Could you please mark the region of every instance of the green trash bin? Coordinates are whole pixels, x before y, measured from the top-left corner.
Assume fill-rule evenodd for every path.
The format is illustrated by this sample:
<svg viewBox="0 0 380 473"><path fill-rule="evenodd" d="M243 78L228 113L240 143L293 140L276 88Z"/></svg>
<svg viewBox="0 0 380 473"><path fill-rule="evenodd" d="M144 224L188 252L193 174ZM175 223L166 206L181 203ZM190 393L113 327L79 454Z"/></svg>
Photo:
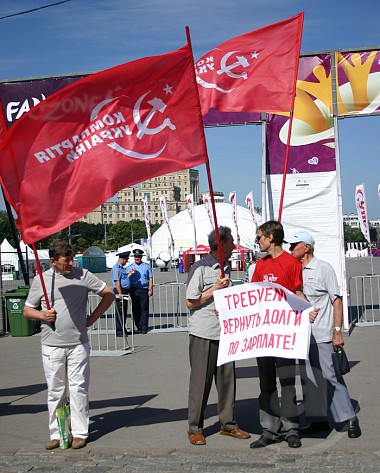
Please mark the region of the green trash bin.
<svg viewBox="0 0 380 473"><path fill-rule="evenodd" d="M231 280L233 285L234 286L244 284L244 281L240 279L241 280Z"/></svg>
<svg viewBox="0 0 380 473"><path fill-rule="evenodd" d="M11 335L14 337L30 336L37 332L37 326L36 321L26 319L23 315L23 310L30 286L22 286L17 289L7 291L4 295L5 298Z"/></svg>

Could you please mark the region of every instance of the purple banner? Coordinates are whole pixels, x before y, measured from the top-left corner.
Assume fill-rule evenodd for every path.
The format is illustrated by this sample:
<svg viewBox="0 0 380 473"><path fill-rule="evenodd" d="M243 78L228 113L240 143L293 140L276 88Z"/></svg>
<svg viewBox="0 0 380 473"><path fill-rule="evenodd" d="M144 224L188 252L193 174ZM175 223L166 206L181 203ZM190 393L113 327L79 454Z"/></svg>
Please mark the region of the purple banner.
<svg viewBox="0 0 380 473"><path fill-rule="evenodd" d="M204 127L205 126L230 125L250 123L256 123L260 122L260 113L250 113L236 112L232 113L226 112L220 112L212 108L203 118Z"/></svg>
<svg viewBox="0 0 380 473"><path fill-rule="evenodd" d="M305 57L300 58L300 63L295 106L288 163L286 174L309 173L332 171L336 169L334 145L334 135L332 113L332 100L330 67L331 61L329 55L321 55L317 56ZM268 120L267 133L268 164L267 174L283 174L289 123L289 117L270 115Z"/></svg>
<svg viewBox="0 0 380 473"><path fill-rule="evenodd" d="M337 61L338 65L337 70L338 86L337 90L338 100L338 112L339 116L355 115L363 115L380 112L380 53L377 49L373 51L349 52L337 53Z"/></svg>
<svg viewBox="0 0 380 473"><path fill-rule="evenodd" d="M7 127L10 128L14 122L31 109L32 107L52 94L67 86L85 76L86 74L74 75L45 78L39 78L27 80L0 82L0 102Z"/></svg>

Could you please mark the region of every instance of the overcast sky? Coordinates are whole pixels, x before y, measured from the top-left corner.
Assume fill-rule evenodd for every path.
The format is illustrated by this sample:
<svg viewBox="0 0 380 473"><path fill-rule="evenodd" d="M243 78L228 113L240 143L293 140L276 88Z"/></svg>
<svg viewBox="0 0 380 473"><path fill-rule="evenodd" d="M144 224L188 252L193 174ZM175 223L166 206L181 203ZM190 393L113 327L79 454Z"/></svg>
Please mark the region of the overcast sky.
<svg viewBox="0 0 380 473"><path fill-rule="evenodd" d="M234 0L69 0L47 8L42 8L59 0L0 0L0 43L2 47L0 59L0 80L102 70L128 61L177 49L186 43L185 26L189 26L195 58L200 57L217 45L233 37L292 16L301 11L305 12L301 53L380 46L379 27L380 2L376 0L346 0L342 3L335 0ZM214 190L223 192L227 198L230 191L236 190L239 205L244 205L244 198L252 189L256 205L261 206L261 128L256 125L206 129L206 136ZM339 120L339 129L343 208L344 213L356 213L354 194L356 184L365 183L369 219L380 218L377 187L380 182L380 165L378 145L380 116ZM203 165L200 169L200 187L204 192L208 189Z"/></svg>

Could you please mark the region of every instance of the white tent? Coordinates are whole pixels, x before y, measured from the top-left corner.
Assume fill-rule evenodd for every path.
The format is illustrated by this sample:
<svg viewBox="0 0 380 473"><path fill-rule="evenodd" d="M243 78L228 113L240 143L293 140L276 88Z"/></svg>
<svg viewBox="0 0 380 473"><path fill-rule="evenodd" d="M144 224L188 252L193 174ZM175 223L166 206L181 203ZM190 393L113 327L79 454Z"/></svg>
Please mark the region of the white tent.
<svg viewBox="0 0 380 473"><path fill-rule="evenodd" d="M116 254L123 252L128 251L132 252L126 264L130 264L135 261L134 260L132 253L133 250L138 249L142 250L144 253L143 258L142 256L142 261L147 262L151 261L150 260L149 256L149 249L148 249L141 245L136 243L130 243L132 244L125 245L121 247L119 247L117 251L116 250L115 258L116 258L115 262L116 264L118 258Z"/></svg>
<svg viewBox="0 0 380 473"><path fill-rule="evenodd" d="M12 247L12 246L6 238L5 237L0 246L1 256L1 264L4 265L13 265L16 270L18 270L18 255L16 249Z"/></svg>
<svg viewBox="0 0 380 473"><path fill-rule="evenodd" d="M19 260L17 251L5 238L1 244L1 264L4 265L10 264L14 266L15 270L20 270ZM26 254L29 265L29 272L33 276L37 268L35 261L34 251L22 241L20 241L20 249L22 253L25 264L26 262ZM48 250L41 250L37 250L37 251L42 270L44 271L50 267L50 260Z"/></svg>
<svg viewBox="0 0 380 473"><path fill-rule="evenodd" d="M194 237L193 224L191 220L187 209L172 217L169 221L170 229L172 233L175 245L174 257L178 259L178 253L193 247ZM254 249L257 225L261 223L261 216L256 214L255 215L256 222L253 221L247 208L241 206L237 206L237 221L241 245L250 249ZM194 208L194 214L196 230L197 244L208 245L208 236L212 229L211 224L204 205L196 205ZM171 241L169 232L166 224L164 224L152 235L152 258L156 258L161 251L167 251L171 252ZM231 204L223 203L215 203L218 225L230 226L236 245L237 239L235 225L232 218L232 208Z"/></svg>
<svg viewBox="0 0 380 473"><path fill-rule="evenodd" d="M27 251L28 261L35 260L34 250L27 245L21 240L20 243L20 247L22 252L24 256L24 258L27 258L25 257ZM44 260L45 261L50 261L49 253L49 249L37 249L37 251L38 257L40 261Z"/></svg>

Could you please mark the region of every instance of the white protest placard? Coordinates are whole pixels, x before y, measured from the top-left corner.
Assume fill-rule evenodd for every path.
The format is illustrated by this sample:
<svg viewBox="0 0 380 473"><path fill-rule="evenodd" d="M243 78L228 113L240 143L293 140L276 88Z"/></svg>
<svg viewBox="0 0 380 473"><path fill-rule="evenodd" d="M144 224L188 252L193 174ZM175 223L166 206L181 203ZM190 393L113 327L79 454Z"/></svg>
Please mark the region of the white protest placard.
<svg viewBox="0 0 380 473"><path fill-rule="evenodd" d="M257 282L234 286L216 291L213 294L221 328L221 333L218 354L218 366L228 362L255 357L270 356L297 359L308 359L308 355L311 329L309 319L309 313L312 308L309 302L301 298L278 284L266 282Z"/></svg>

